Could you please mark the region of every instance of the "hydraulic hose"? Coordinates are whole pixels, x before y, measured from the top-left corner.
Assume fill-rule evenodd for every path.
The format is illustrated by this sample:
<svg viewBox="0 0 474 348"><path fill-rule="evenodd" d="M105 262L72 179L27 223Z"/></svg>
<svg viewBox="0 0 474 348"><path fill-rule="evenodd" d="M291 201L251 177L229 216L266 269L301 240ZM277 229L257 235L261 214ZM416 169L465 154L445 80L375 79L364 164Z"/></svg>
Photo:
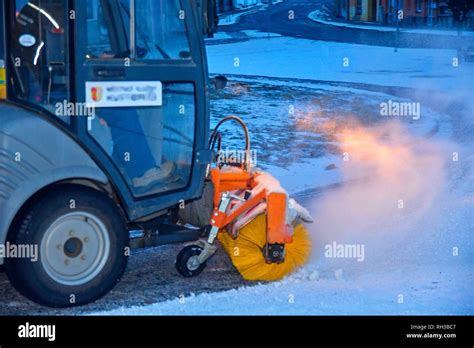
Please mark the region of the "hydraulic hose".
<svg viewBox="0 0 474 348"><path fill-rule="evenodd" d="M227 116L220 121L216 126L212 132L209 142L209 148L213 149L217 139L219 142L219 148L220 146L221 140L220 138L221 136L219 132L219 128L225 123L229 121L235 121L240 125L243 130L245 139L245 154L246 158L245 163L246 170L250 170L250 141L248 129L246 125L242 119L236 116Z"/></svg>

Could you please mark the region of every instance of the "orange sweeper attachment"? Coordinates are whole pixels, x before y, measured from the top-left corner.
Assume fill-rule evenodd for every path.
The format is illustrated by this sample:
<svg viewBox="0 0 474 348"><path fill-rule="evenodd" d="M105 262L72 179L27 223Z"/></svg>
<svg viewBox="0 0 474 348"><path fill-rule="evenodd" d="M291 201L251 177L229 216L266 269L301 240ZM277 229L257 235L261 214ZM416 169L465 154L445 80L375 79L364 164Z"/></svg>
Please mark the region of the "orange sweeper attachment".
<svg viewBox="0 0 474 348"><path fill-rule="evenodd" d="M277 179L262 170L252 167L250 143L247 127L239 117L229 116L218 123L211 135L210 146L213 152L218 144L214 163L209 166L205 193L197 204L202 205L206 199L209 207L212 200L212 212L209 218L210 223L208 238L186 247L178 256L176 263L178 271L187 277L199 274L205 266L206 261L217 251L214 243L216 237L228 254L236 268L246 280L259 280L270 281L280 279L304 264L309 258L311 247L309 234L302 222L311 223L312 219L308 211L288 196L287 192L283 189ZM222 135L219 131L220 127L228 121L233 121L240 125L245 135L244 161L222 161L221 150Z"/></svg>

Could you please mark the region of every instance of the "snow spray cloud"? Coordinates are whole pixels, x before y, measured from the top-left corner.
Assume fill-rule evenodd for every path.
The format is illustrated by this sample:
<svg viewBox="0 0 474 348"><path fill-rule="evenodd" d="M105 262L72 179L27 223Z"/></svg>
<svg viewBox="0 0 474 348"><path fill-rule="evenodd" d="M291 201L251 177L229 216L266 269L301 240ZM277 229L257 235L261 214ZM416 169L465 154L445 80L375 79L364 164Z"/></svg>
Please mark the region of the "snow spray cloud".
<svg viewBox="0 0 474 348"><path fill-rule="evenodd" d="M314 246L321 249L324 245L344 244L369 245L376 244L379 249L388 246L390 238L403 238L404 233L408 232L405 225L418 220L431 208L443 191L445 184L444 166L447 159L444 149L444 145L429 139L413 137L401 123L394 121L370 128L362 126L356 121L351 121L349 126L332 125L320 128L336 132L343 160L340 167L344 184L328 191L316 200L314 208L315 225ZM314 254L319 255L324 251L317 249Z"/></svg>

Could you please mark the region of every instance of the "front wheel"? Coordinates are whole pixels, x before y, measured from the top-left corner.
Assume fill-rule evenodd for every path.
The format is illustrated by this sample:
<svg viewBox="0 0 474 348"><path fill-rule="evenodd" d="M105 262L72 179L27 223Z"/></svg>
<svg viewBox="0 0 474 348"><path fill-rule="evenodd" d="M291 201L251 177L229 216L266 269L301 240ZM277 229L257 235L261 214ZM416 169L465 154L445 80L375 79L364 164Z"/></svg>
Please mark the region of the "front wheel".
<svg viewBox="0 0 474 348"><path fill-rule="evenodd" d="M198 256L202 253L203 249L199 246L195 245L191 245L186 247L181 250L177 257L175 264L177 271L184 277L188 278L197 276L203 271L206 266L206 262L200 263Z"/></svg>
<svg viewBox="0 0 474 348"><path fill-rule="evenodd" d="M31 246L33 251L37 249L37 258L6 258L5 267L9 278L13 286L26 297L40 304L53 307L65 307L81 305L94 301L109 292L119 281L126 267L127 262L128 232L117 207L111 199L103 194L92 189L79 187L66 187L60 190L48 193L29 209L17 223L17 231L13 231L8 241L17 245Z"/></svg>

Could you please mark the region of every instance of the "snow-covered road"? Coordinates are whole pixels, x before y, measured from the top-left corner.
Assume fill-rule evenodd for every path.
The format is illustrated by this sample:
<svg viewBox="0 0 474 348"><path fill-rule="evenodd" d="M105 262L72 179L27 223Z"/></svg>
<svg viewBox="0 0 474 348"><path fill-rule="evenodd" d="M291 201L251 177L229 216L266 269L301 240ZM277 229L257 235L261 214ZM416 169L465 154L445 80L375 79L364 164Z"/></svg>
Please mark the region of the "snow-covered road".
<svg viewBox="0 0 474 348"><path fill-rule="evenodd" d="M4 314L177 315L232 315L431 314L474 314L474 154L474 103L471 98L474 87L474 63L462 63L456 67L452 66L454 50L401 49L396 53L390 48L314 41L284 37L263 38L260 32L248 32L251 40L218 45L219 36L208 49L211 74L225 74L231 79L228 88L211 94L212 125L230 113L242 117L249 127L253 148L257 150L258 166L272 173L293 196L310 210L316 222L308 227L311 232L314 248L311 261L302 269L279 282L252 284L242 281L221 250L199 278L182 279L173 268L173 260L180 246L166 246L134 252L124 280L110 294L93 304L76 309L50 310L26 301L11 288L4 274L0 274L0 292L5 301L0 310ZM383 103L413 103L420 106L420 113L403 116L381 116ZM225 147L239 150L242 145L238 129L224 129ZM355 246L355 254L337 257L338 246ZM344 58L348 58L349 66L344 66Z"/></svg>
<svg viewBox="0 0 474 348"><path fill-rule="evenodd" d="M309 79L324 81L353 82L389 86L398 86L438 90L449 90L456 89L461 85L473 87L474 67L472 63L464 63L458 59L456 50L402 48L395 52L395 48L310 40L286 37L265 38L266 34L262 37L242 42L208 46L210 72L217 74L232 74Z"/></svg>
<svg viewBox="0 0 474 348"><path fill-rule="evenodd" d="M261 155L259 165L274 174L311 212L317 221L309 227L313 236L314 250L311 262L296 273L279 282L249 286L222 292L193 295L142 307L129 307L96 314L173 315L222 315L261 314L267 315L396 314L433 314L437 315L474 314L474 236L474 208L473 103L468 98L474 86L473 63L452 67L453 50L401 50L394 54L393 49L283 38L261 39L209 47L211 73L249 75L232 81L230 87L212 100L214 122L222 116L215 113L222 110L242 116L249 126L254 144ZM250 75L364 83L383 86L398 86L415 88L409 98L332 84L289 81L284 79L255 77ZM422 116L417 120L406 117L380 117L380 104L389 99L400 102L412 101L421 104ZM357 255L339 258L327 253L338 246L353 245L359 247ZM354 157L344 164L344 148ZM235 134L230 130L231 146L237 146ZM349 57L350 67L343 67L343 57ZM326 170L329 164L334 164L334 170Z"/></svg>
<svg viewBox="0 0 474 348"><path fill-rule="evenodd" d="M351 184L298 198L309 208L316 219L315 225L309 226L315 247L312 261L298 272L279 282L248 287L223 292L199 294L142 307L123 308L97 314L172 315L235 315L258 314L262 315L375 314L435 314L473 314L473 243L472 232L474 228L472 220L474 203L472 160L465 148L459 154L467 160L462 164L457 163L447 169L448 180L441 182L426 172L426 181L419 194L426 194L432 184L443 186L426 208L411 207L412 204L426 204L426 199L412 196L406 201L407 207L400 211L393 200L391 208L373 206L372 199L378 204L386 205L390 200L374 196L373 189L380 189L382 195L391 191L372 183ZM325 257L325 246L334 243L355 243L366 247L362 259L350 258L341 259ZM318 178L307 174L306 181L318 182ZM344 201L346 195L350 196L350 203Z"/></svg>

